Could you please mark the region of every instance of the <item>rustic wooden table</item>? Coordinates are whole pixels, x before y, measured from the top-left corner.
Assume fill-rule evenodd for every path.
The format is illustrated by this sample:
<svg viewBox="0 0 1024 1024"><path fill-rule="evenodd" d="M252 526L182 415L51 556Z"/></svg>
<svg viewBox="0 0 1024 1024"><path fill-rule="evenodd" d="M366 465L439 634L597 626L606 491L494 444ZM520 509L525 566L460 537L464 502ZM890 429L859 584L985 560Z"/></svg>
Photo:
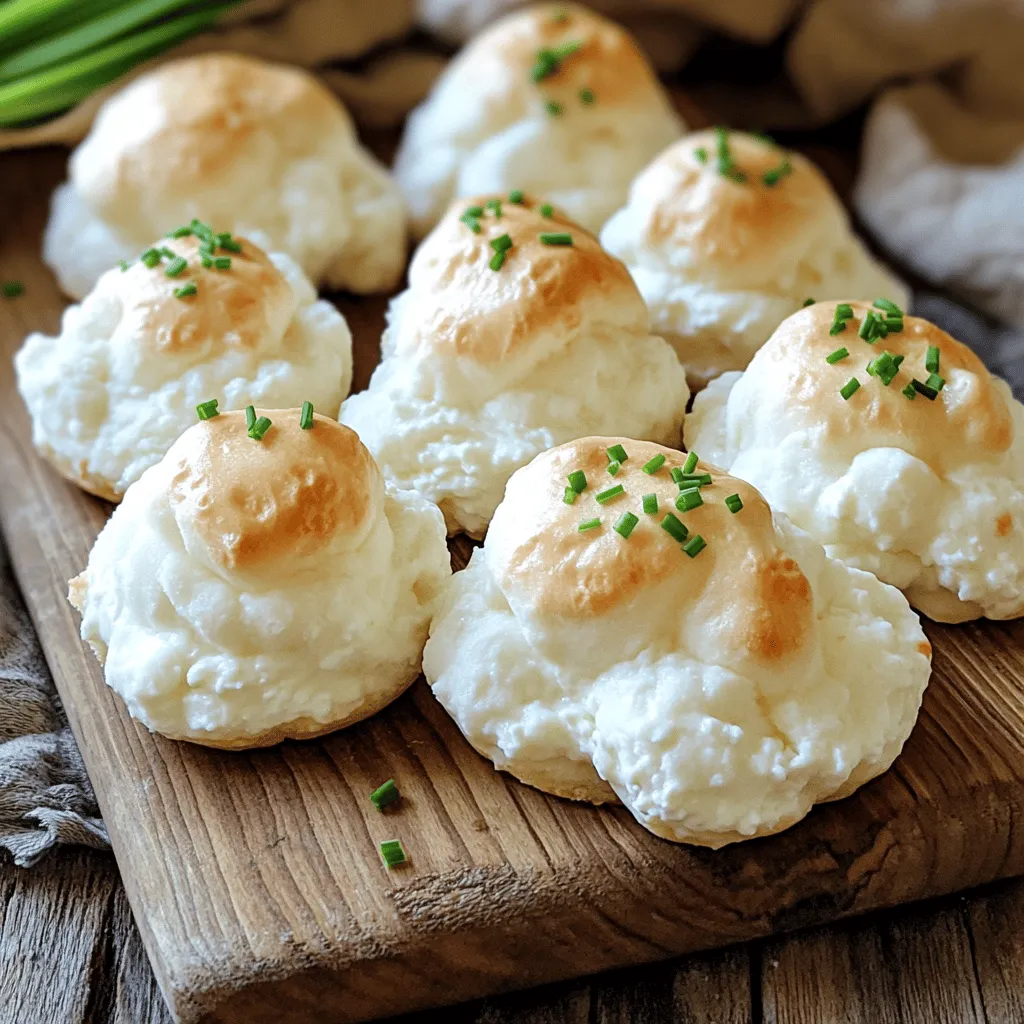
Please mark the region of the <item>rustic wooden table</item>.
<svg viewBox="0 0 1024 1024"><path fill-rule="evenodd" d="M429 1013L403 1018L405 1024L769 1024L1019 1024L1024 1021L1024 881L997 884L972 893L771 940ZM60 850L29 871L0 864L0 1022L12 1024L169 1024L170 1019L155 983L111 855L85 850Z"/></svg>

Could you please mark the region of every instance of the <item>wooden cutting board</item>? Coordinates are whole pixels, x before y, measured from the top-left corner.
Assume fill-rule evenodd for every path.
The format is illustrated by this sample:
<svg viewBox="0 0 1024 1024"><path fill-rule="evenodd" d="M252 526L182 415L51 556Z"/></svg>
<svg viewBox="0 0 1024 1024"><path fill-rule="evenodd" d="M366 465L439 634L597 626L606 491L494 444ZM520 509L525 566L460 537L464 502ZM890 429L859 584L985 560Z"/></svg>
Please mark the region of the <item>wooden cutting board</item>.
<svg viewBox="0 0 1024 1024"><path fill-rule="evenodd" d="M1 157L0 279L20 278L27 294L0 307L0 519L18 576L95 787L132 906L163 992L179 1021L298 1022L362 1020L721 945L946 892L1024 871L1024 623L926 627L935 649L933 676L916 730L893 769L845 801L816 809L805 821L780 836L713 851L670 844L643 831L623 809L596 809L545 796L492 769L467 746L423 682L373 720L322 740L246 754L220 753L151 736L128 717L77 634L77 617L65 600L66 580L80 570L109 509L63 482L31 450L29 425L14 386L10 356L30 329L55 330L63 303L37 255L47 195L63 173L63 155L52 152ZM357 335L357 387L363 387L376 358L383 302L340 302ZM405 798L395 813L379 814L368 801L369 791L392 775ZM412 860L389 874L378 859L378 842L400 837ZM466 548L455 546L454 562L463 565Z"/></svg>

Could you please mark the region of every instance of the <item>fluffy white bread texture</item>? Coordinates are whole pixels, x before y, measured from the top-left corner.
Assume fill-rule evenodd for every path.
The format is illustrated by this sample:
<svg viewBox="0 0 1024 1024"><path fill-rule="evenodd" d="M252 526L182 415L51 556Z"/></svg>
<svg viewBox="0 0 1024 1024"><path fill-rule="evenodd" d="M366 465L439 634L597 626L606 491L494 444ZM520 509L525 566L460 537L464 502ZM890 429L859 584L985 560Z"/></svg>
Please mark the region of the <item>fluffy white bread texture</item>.
<svg viewBox="0 0 1024 1024"><path fill-rule="evenodd" d="M202 268L197 237L186 237L157 243L189 261L188 269L177 277L167 277L168 257L150 269L141 262L106 272L82 303L66 308L58 337L31 334L15 357L18 387L31 415L35 447L65 476L88 491L117 502L128 487L163 456L180 434L196 421L196 405L217 398L221 411L253 404L286 408L308 400L333 414L349 388L352 375L352 339L344 318L330 303L319 301L310 282L290 256L265 253L243 238L241 252L217 253L232 258L229 271ZM196 295L179 299L173 292L193 282Z"/></svg>
<svg viewBox="0 0 1024 1024"><path fill-rule="evenodd" d="M366 391L346 400L339 419L356 429L388 479L439 504L450 529L481 537L512 473L543 450L586 433L627 433L677 446L688 397L685 374L669 344L649 333L647 310L625 267L602 250L594 237L558 213L543 217L534 201L482 196L457 202L415 254L409 273L409 289L394 299L382 345L383 357ZM513 241L499 270L490 267L495 251L490 243L506 235ZM569 234L572 245L548 245L540 241L541 233ZM476 232L459 217L466 208L482 210Z"/></svg>
<svg viewBox="0 0 1024 1024"><path fill-rule="evenodd" d="M618 797L643 826L668 839L713 847L782 830L805 816L814 803L843 797L890 766L912 729L930 672L930 648L916 616L898 590L826 556L822 548L770 509L754 488L701 464L714 477L699 508L677 515L708 547L691 559L659 524L679 494L668 472L686 456L650 443L618 438L584 438L544 453L512 477L483 547L449 583L424 654L424 671L434 691L476 750L523 781L559 795L598 802ZM616 478L626 493L602 507L593 495L608 484L606 448L619 442L629 455ZM589 486L571 506L561 500L568 472L584 470ZM627 540L612 527L626 509L640 518ZM657 494L659 513L643 513L640 495ZM657 453L668 461L652 476L640 468ZM722 500L737 492L744 507L733 515ZM579 533L578 523L600 516L600 528Z"/></svg>
<svg viewBox="0 0 1024 1024"><path fill-rule="evenodd" d="M906 316L903 330L869 346L857 337L867 303L849 302L855 314L844 332L830 336L836 303L820 303L787 318L753 359L746 372L725 374L699 395L685 429L689 447L758 487L775 509L783 511L836 557L902 589L916 609L938 621L957 622L980 617L1013 618L1024 613L1024 410L1003 381L991 375L972 351L926 320ZM901 391L914 378L927 381L926 359L929 346L937 348L945 384L933 402L920 393L911 401ZM882 350L906 357L889 387L863 369ZM856 376L862 386L845 402L838 390ZM825 357L843 345L852 355L830 366Z"/></svg>
<svg viewBox="0 0 1024 1024"><path fill-rule="evenodd" d="M480 34L453 60L422 105L410 114L393 169L409 208L414 234L422 238L455 197L520 188L549 199L594 233L625 200L632 175L685 128L634 40L620 27L580 6L544 4L504 17ZM565 56L545 66L543 54L560 50ZM546 67L551 71L536 81L535 69Z"/></svg>
<svg viewBox="0 0 1024 1024"><path fill-rule="evenodd" d="M88 136L71 156L69 180L55 192L44 240L44 256L66 294L82 299L104 271L121 259L132 259L155 238L195 218L252 238L266 248L291 253L314 283L361 292L388 290L399 282L406 256L406 222L400 192L383 167L360 146L348 114L335 97L306 72L237 55L211 54L170 62L136 79L104 103Z"/></svg>
<svg viewBox="0 0 1024 1024"><path fill-rule="evenodd" d="M368 716L394 699L416 678L434 602L450 572L443 521L436 508L411 493L388 489L358 436L332 419L316 416L312 429L301 430L299 409L258 411L273 421L262 442L248 437L244 414L235 411L195 425L129 491L97 539L83 574L71 582L70 600L82 613L81 633L104 665L107 683L123 698L130 713L155 732L212 746L242 748L323 734Z"/></svg>
<svg viewBox="0 0 1024 1024"><path fill-rule="evenodd" d="M743 175L742 182L719 170L720 131L692 132L659 155L633 182L628 203L608 221L601 233L602 245L628 265L651 312L652 328L675 346L694 383L702 384L724 371L743 369L772 331L807 299L888 296L905 309L908 295L903 285L868 253L862 242L853 234L848 216L824 175L808 160L755 136L730 131L724 135L733 167Z"/></svg>

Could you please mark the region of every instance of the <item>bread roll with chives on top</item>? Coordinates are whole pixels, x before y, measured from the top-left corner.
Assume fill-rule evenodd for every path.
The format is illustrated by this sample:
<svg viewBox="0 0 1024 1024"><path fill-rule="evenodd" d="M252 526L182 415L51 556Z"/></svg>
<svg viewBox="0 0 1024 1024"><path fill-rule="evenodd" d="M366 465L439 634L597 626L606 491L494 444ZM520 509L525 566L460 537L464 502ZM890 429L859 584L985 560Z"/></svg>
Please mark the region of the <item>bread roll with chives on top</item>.
<svg viewBox="0 0 1024 1024"><path fill-rule="evenodd" d="M759 488L768 500L837 557L903 590L913 606L936 621L956 622L983 617L1006 619L1024 614L1024 410L1004 381L991 375L971 350L928 321L905 314L886 297L876 302L820 302L784 320L744 372L725 374L699 395L685 428L688 444Z"/></svg>
<svg viewBox="0 0 1024 1024"><path fill-rule="evenodd" d="M490 26L466 46L444 72L423 104L410 115L396 159L395 174L409 208L414 233L421 238L438 221L453 198L519 188L546 197L587 229L597 232L608 216L624 202L632 175L685 128L636 42L618 25L578 5L545 3L511 14Z"/></svg>
<svg viewBox="0 0 1024 1024"><path fill-rule="evenodd" d="M627 204L610 219L601 232L602 244L628 265L651 312L652 328L672 343L690 372L691 385L701 386L723 371L742 369L774 329L806 300L887 294L905 309L909 297L903 285L871 255L853 232L847 214L826 178L813 163L763 137L718 128L689 134L661 153L633 182Z"/></svg>
<svg viewBox="0 0 1024 1024"><path fill-rule="evenodd" d="M409 288L393 300L382 345L383 358L366 391L345 401L340 418L359 432L387 478L439 504L450 530L481 537L512 473L543 450L584 433L619 431L677 445L688 396L684 371L667 343L649 333L647 310L625 267L602 250L596 239L554 208L515 190L505 196L480 196L458 201L418 249L409 270Z"/></svg>
<svg viewBox="0 0 1024 1024"><path fill-rule="evenodd" d="M316 407L333 412L349 389L352 375L352 340L345 320L331 304L318 300L313 286L291 256L265 253L253 243L194 221L144 251L138 260L106 271L82 303L65 309L59 335L31 334L14 358L18 386L31 415L35 447L69 480L99 496L116 502L145 469L159 461L178 436L195 421L197 404L216 396L221 410L240 409L253 402L282 408L310 400Z"/></svg>
<svg viewBox="0 0 1024 1024"><path fill-rule="evenodd" d="M227 53L196 56L170 62L140 76L104 103L87 137L71 156L68 181L55 192L44 240L44 256L66 294L82 299L111 264L132 257L155 238L194 217L251 237L265 248L290 253L316 285L359 292L387 291L399 282L406 258L405 215L400 194L384 168L360 145L347 111L327 89L305 71Z"/></svg>
<svg viewBox="0 0 1024 1024"><path fill-rule="evenodd" d="M598 803L619 798L643 826L669 840L713 847L782 830L804 817L815 803L845 796L890 766L913 727L930 671L930 648L917 618L900 592L838 561L770 508L754 488L689 455L633 439L588 437L546 451L512 476L482 548L447 584L424 655L424 672L435 693L477 750L522 781L556 795Z"/></svg>
<svg viewBox="0 0 1024 1024"><path fill-rule="evenodd" d="M82 613L81 633L103 664L108 685L122 697L130 713L153 731L209 746L238 749L321 735L366 718L396 698L417 677L434 601L450 572L443 522L436 508L413 494L388 487L355 432L306 408L251 411L216 414L187 429L165 456L133 485L95 542L85 571L70 583L70 600Z"/></svg>

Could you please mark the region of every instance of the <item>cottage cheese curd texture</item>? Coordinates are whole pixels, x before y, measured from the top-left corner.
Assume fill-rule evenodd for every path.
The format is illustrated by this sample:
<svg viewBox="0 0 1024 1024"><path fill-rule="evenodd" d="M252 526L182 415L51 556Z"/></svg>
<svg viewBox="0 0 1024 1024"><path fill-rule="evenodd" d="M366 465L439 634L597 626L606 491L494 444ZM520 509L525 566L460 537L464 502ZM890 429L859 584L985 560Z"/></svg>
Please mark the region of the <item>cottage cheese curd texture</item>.
<svg viewBox="0 0 1024 1024"><path fill-rule="evenodd" d="M856 336L869 303L850 302L854 315L844 333L829 335L837 303L820 303L787 319L754 358L745 374L727 373L701 393L687 422L687 445L759 488L768 500L837 557L903 590L914 606L935 620L957 622L984 616L1001 619L1021 616L1024 602L1024 411L1003 381L991 375L971 350L925 320L906 316L904 330L868 346ZM933 402L920 393L911 401L901 391L914 377L927 382L926 358L930 345L937 349L944 386ZM898 375L887 388L864 365L884 350L905 356ZM862 385L846 402L838 391L854 375ZM824 357L843 344L851 356L830 366Z"/></svg>
<svg viewBox="0 0 1024 1024"><path fill-rule="evenodd" d="M544 453L512 477L483 546L447 586L424 655L424 671L437 696L478 751L525 782L560 795L599 802L618 797L645 827L668 839L713 847L782 830L803 817L816 802L843 797L890 766L911 731L930 672L930 648L916 616L898 590L826 556L821 547L771 509L751 486L700 463L714 477L698 509L675 513L676 487L668 472L686 456L654 444L621 438L584 438ZM670 509L707 548L691 559L659 523ZM589 486L571 505L562 500L568 473L584 470ZM616 477L608 475L606 447L619 443L629 456ZM640 519L627 539L612 528L626 509ZM613 483L623 483L625 494L602 506L593 496ZM640 495L657 494L659 513L643 513ZM668 461L652 476L640 468L658 453ZM735 491L744 505L735 515L723 503ZM599 516L600 527L580 533L578 524Z"/></svg>
<svg viewBox="0 0 1024 1024"><path fill-rule="evenodd" d="M231 54L210 54L166 63L132 82L104 103L88 136L70 158L69 181L56 190L44 241L44 256L66 294L81 299L109 267L121 259L132 259L154 239L195 217L250 237L265 247L291 254L315 283L360 292L387 290L399 281L406 256L405 213L400 194L384 168L360 146L348 114L335 97L306 72Z"/></svg>
<svg viewBox="0 0 1024 1024"><path fill-rule="evenodd" d="M216 397L221 410L244 408L248 403L285 408L310 400L318 409L334 411L349 388L352 374L352 339L345 320L330 303L319 301L309 280L289 256L265 253L245 239L235 239L242 251L219 253L232 261L229 271L201 267L198 238L191 236L157 242L171 254L150 268L138 261L126 270L109 269L82 303L66 308L58 337L31 334L15 357L18 387L31 415L34 445L63 474L87 490L114 501L170 448L179 435L196 420L196 405ZM173 256L188 259L188 268L175 278L166 275ZM186 285L196 286L196 294L180 299L174 292Z"/></svg>
<svg viewBox="0 0 1024 1024"><path fill-rule="evenodd" d="M506 16L482 32L455 57L422 105L410 115L396 160L395 175L407 202L414 232L421 237L440 219L449 203L458 196L520 188L549 199L594 233L624 201L632 176L685 129L636 42L620 27L580 6L543 4ZM544 51L562 55L540 74Z"/></svg>
<svg viewBox="0 0 1024 1024"><path fill-rule="evenodd" d="M506 195L460 199L418 250L409 269L409 288L393 302L382 346L383 357L366 391L345 401L340 418L359 432L388 479L439 504L451 531L482 535L512 472L549 447L585 433L620 432L677 445L688 396L685 373L668 343L649 333L647 311L625 267L602 250L594 238L556 210L546 216L529 196L511 203ZM511 243L501 267L492 270L493 242L507 235ZM570 237L572 244L543 244L544 234ZM482 211L466 219L465 209Z"/></svg>
<svg viewBox="0 0 1024 1024"><path fill-rule="evenodd" d="M71 582L71 600L82 613L81 632L104 665L107 683L124 699L130 713L152 730L214 747L250 747L321 734L364 718L393 700L416 678L436 596L450 572L443 522L436 508L411 493L388 488L355 433L320 415L309 430L300 429L299 410L258 410L273 421L262 442L249 438L243 413L227 413L193 427L130 490L97 539L83 574Z"/></svg>

